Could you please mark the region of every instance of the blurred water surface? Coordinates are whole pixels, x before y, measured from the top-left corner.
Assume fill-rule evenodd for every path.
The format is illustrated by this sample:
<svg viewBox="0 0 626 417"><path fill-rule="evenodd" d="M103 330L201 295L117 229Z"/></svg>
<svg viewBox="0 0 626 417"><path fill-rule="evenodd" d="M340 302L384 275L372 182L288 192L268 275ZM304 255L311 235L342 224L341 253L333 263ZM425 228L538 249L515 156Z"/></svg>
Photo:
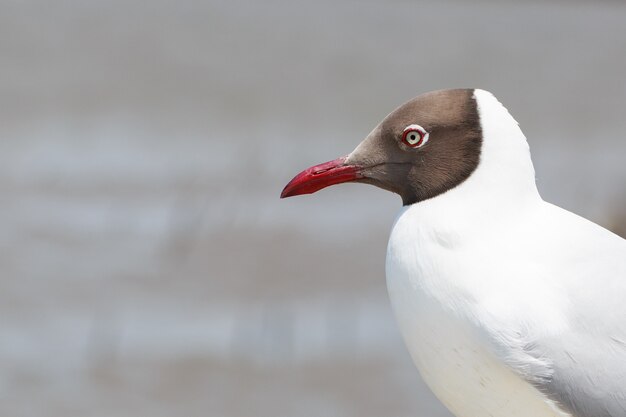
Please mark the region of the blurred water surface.
<svg viewBox="0 0 626 417"><path fill-rule="evenodd" d="M393 108L422 91L470 85L491 90L513 112L529 139L544 198L624 233L626 129L626 6L620 2L358 2L94 1L7 1L0 3L0 238L2 274L0 280L0 414L15 416L135 416L140 415L283 416L449 416L421 383L395 327L386 298L383 269L387 232L401 203L396 196L357 184L326 190L314 196L278 201L281 188L300 169L348 153Z"/></svg>

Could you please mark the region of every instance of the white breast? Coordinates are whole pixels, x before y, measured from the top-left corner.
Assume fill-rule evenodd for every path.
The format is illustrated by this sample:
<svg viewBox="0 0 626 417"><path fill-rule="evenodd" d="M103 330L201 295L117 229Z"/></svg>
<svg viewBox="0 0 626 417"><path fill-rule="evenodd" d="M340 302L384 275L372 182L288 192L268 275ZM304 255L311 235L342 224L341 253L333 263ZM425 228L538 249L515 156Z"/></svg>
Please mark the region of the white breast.
<svg viewBox="0 0 626 417"><path fill-rule="evenodd" d="M517 375L493 354L488 343L476 329L476 322L470 318L475 312L471 304L477 301L472 293L453 281L465 282L462 271L472 267L462 262L466 258L450 239L454 238L430 235L412 221L412 214L405 211L395 224L389 243L387 259L387 282L390 299L407 346L414 361L424 380L440 400L458 417L562 417L568 415L561 412L535 388ZM468 269L466 277L471 277L472 271Z"/></svg>

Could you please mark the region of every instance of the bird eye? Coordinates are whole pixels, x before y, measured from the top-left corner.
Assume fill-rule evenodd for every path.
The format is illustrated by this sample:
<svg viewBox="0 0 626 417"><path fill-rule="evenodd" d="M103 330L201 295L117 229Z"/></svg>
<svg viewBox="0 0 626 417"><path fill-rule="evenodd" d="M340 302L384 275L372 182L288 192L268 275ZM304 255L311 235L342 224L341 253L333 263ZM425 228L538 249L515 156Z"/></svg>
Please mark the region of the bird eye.
<svg viewBox="0 0 626 417"><path fill-rule="evenodd" d="M425 129L418 125L413 124L408 126L404 129L402 137L402 141L407 145L413 148L422 147L428 140L428 133Z"/></svg>

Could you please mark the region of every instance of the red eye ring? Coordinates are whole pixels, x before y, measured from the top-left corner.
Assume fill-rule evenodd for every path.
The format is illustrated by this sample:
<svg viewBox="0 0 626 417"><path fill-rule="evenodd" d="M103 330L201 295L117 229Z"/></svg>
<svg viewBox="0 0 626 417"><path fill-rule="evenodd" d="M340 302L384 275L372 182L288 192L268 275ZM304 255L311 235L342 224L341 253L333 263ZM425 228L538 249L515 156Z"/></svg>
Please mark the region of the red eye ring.
<svg viewBox="0 0 626 417"><path fill-rule="evenodd" d="M421 126L417 125L408 125L404 130L402 136L402 141L408 146L412 148L420 147L424 145L428 139L428 134Z"/></svg>

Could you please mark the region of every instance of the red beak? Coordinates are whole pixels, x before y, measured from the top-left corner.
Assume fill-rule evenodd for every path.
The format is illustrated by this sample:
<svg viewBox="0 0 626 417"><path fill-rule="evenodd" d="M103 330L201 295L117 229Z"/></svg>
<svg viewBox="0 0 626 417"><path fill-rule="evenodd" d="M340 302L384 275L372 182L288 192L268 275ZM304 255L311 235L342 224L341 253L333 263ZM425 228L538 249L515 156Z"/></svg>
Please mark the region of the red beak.
<svg viewBox="0 0 626 417"><path fill-rule="evenodd" d="M363 177L360 173L359 167L345 164L347 157L342 157L335 160L320 164L309 168L296 175L285 187L282 192L280 197L284 198L304 194L310 194L332 185L352 181Z"/></svg>

